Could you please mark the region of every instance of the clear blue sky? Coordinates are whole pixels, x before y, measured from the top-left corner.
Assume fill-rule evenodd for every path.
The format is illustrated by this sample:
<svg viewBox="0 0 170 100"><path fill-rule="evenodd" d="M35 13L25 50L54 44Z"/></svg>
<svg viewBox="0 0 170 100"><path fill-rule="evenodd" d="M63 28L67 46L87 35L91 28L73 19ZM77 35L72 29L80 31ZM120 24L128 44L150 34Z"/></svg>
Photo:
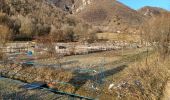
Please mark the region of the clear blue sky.
<svg viewBox="0 0 170 100"><path fill-rule="evenodd" d="M138 9L142 7L147 6L160 7L165 9L170 10L170 0L116 0L118 1L125 4L126 5L132 8L137 10Z"/></svg>

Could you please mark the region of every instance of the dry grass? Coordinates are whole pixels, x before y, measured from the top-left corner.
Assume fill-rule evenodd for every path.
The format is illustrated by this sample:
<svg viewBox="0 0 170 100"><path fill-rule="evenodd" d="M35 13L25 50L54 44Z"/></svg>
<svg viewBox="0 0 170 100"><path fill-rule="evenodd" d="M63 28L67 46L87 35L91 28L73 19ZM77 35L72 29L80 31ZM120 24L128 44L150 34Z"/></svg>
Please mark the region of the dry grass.
<svg viewBox="0 0 170 100"><path fill-rule="evenodd" d="M4 44L10 37L10 33L11 33L10 29L6 26L0 25L0 43Z"/></svg>
<svg viewBox="0 0 170 100"><path fill-rule="evenodd" d="M138 64L138 67L137 68L130 71L132 79L140 80L143 86L143 91L139 90L139 94L138 92L139 97L141 97L141 99L149 99L149 98L153 100L154 99L160 99L160 98L162 95L163 90L167 82L169 76L168 73L167 66L164 66L166 65L160 62L155 61L151 62L149 65L143 64Z"/></svg>
<svg viewBox="0 0 170 100"><path fill-rule="evenodd" d="M131 42L135 42L140 40L140 36L138 35L122 34L112 33L98 33L97 35L98 39L105 39L113 41L124 41Z"/></svg>
<svg viewBox="0 0 170 100"><path fill-rule="evenodd" d="M113 98L118 98L122 100L156 100L160 99L163 94L163 91L168 80L169 76L168 71L168 67L167 62L169 61L166 61L163 63L159 61L155 55L151 55L153 56L148 57L148 61L146 65L146 61L144 58L142 61L131 64L124 72L122 78L119 79L118 84L121 87L116 87L116 86L112 89L113 90L105 93L108 95L113 95L110 98L114 100Z"/></svg>

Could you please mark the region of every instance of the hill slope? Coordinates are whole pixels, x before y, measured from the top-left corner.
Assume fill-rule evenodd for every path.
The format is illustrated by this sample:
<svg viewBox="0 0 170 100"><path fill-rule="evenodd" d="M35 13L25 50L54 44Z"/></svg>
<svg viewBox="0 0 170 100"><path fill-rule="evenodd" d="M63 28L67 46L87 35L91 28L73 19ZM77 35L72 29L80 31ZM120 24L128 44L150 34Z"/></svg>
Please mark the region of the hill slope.
<svg viewBox="0 0 170 100"><path fill-rule="evenodd" d="M129 32L132 28L134 30L143 22L144 18L144 16L140 14L136 11L115 0L67 0L52 0L53 2L55 1L55 4L59 7L66 7L63 9L70 11L74 15L78 17L83 19L84 21L89 23L93 25L94 27L98 28L103 31L115 32L120 31L124 32L128 30ZM57 2L59 3L56 4L56 1ZM67 1L67 3L63 3L66 2Z"/></svg>
<svg viewBox="0 0 170 100"><path fill-rule="evenodd" d="M26 0L4 0L0 5L1 8L0 9L5 13L10 16L21 16L30 18L41 23L48 24L52 24L52 23L59 27L60 26L55 23L62 23L64 20L64 18L66 15L63 11L57 8L56 7L49 4L43 0L28 0L30 1Z"/></svg>
<svg viewBox="0 0 170 100"><path fill-rule="evenodd" d="M152 17L160 15L163 13L169 12L166 10L158 7L154 7L146 6L138 10L138 12L147 17Z"/></svg>
<svg viewBox="0 0 170 100"><path fill-rule="evenodd" d="M66 36L68 41L68 37L66 35L69 35L71 39L71 35L74 35L74 28L83 26L85 23L78 19L73 16L69 16L69 14L53 4L44 0L4 0L0 3L0 25L4 24L12 30L12 38L17 38L22 39L20 38L26 39L31 38L31 39L38 36L42 36L47 35L51 33L55 35L56 37L59 41L63 41L65 40ZM11 25L8 24L10 21ZM3 19L3 23L1 20L1 19ZM62 36L64 39L61 39ZM58 34L59 36L56 36Z"/></svg>

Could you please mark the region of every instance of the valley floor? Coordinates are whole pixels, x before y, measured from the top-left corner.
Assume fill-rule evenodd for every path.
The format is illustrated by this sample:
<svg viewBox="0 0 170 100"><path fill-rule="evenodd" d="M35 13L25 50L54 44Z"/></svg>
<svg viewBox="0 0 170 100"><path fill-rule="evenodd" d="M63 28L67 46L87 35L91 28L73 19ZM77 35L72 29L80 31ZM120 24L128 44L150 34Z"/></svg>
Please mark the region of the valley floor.
<svg viewBox="0 0 170 100"><path fill-rule="evenodd" d="M63 63L72 61L73 63L67 65L71 68L69 69L74 69L74 66L79 66L83 68L91 68L97 71L97 73L91 76L88 76L89 79L82 80L82 79L82 77L87 78L85 74L76 74L70 71L65 73L65 72L61 73L56 70L52 70L47 75L47 69L40 71L35 68L28 68L27 71L24 69L20 71L17 71L19 76L14 76L17 74L12 74L12 71L4 67L0 67L1 75L14 75L9 77L14 77L17 79L24 80L28 82L35 81L39 78L39 81L43 81L47 82L51 80L48 79L57 80L61 80L61 82L66 82L70 85L61 84L57 84L56 89L61 89L67 92L78 94L82 96L93 97L98 97L102 100L113 100L118 99L120 94L124 96L129 95L133 97L135 91L139 97L142 96L139 100L143 100L142 97L143 95L146 99L149 92L150 95L150 88L148 84L152 85L152 82L156 82L153 80L159 80L166 77L158 77L153 74L152 73L158 73L154 71L163 72L151 65L150 70L146 69L149 67L140 65L141 59L145 64L145 59L147 55L147 48L139 48L135 49L132 49L113 51L100 52L84 55L67 56L62 58L59 60ZM47 91L36 90L32 91L28 90L25 90L18 88L22 83L8 79L0 79L0 93L0 97L12 97L17 98L18 94L22 96L21 100L24 98L28 98L27 100L33 97L37 100L43 100L40 98L35 97L41 97L45 100L50 100L57 99L66 100L70 99L66 96L50 93ZM90 82L93 84L92 77L101 78L93 81L96 82L101 82L103 78L106 83L101 86L94 87ZM55 61L55 59L52 58L44 60L37 61L40 63L45 64L47 63L52 65ZM159 85L161 87L152 86L151 90L155 88L160 88L164 87L164 82L167 81L163 79L162 81L158 81L155 85ZM139 83L141 83L146 92L144 96L141 91L141 87L135 86L134 82L138 81L140 79ZM160 95L159 92L162 92L162 89L157 91L153 91L153 95ZM102 89L102 95L94 92L98 89ZM109 92L108 89L112 84L116 84L112 88ZM80 83L78 88L74 83L77 81ZM114 90L116 89L120 89L116 86L120 86L123 85L121 90ZM152 55L152 50L148 51L149 55ZM68 66L63 65L62 68L69 68ZM96 67L100 69L102 66L103 70L97 70ZM129 88L133 88L133 91L127 89ZM6 69L9 71L4 72L2 71ZM129 84L124 87L124 83ZM104 77L100 77L103 73ZM81 83L81 81L85 81L85 83ZM144 73L150 73L152 74L146 74ZM124 95L124 91L128 91L125 93ZM81 79L78 81L79 77ZM133 98L132 100L137 100ZM93 95L92 90L94 93ZM9 92L4 91L10 91Z"/></svg>

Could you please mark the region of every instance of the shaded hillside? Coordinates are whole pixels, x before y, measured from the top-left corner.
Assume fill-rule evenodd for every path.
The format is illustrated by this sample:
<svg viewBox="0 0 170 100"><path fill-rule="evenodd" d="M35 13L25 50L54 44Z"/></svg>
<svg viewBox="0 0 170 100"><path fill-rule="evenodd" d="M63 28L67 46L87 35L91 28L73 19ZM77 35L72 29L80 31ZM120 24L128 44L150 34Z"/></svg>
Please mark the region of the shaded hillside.
<svg viewBox="0 0 170 100"><path fill-rule="evenodd" d="M88 25L84 23L80 20L76 18L73 16L68 15L68 13L50 3L45 0L2 0L0 4L0 25L4 25L4 26L9 28L12 31L10 35L14 41L16 39L27 40L31 40L35 38L36 37L42 36L46 36L50 34L54 40L61 41L66 41L64 40L72 41L77 31L80 33L78 34L85 34L84 30L77 30L86 25L87 27Z"/></svg>
<svg viewBox="0 0 170 100"><path fill-rule="evenodd" d="M145 7L144 7L138 10L138 12L147 17L152 17L160 15L163 13L167 13L168 11L164 9L157 7L153 7L147 6Z"/></svg>
<svg viewBox="0 0 170 100"><path fill-rule="evenodd" d="M64 18L66 14L62 11L54 6L53 6L49 4L43 0L28 0L30 1L26 0L4 0L6 1L2 1L4 2L0 4L1 6L2 11L10 16L19 16L17 15L30 18L33 19L29 21L32 21L37 22L43 24L49 24L47 25L53 24L57 27L59 27L61 26L55 23L62 23L64 22Z"/></svg>
<svg viewBox="0 0 170 100"><path fill-rule="evenodd" d="M54 26L56 28L61 28L62 24L64 24L66 14L54 6L48 4L42 0L4 0L0 5L2 11L8 19L4 20L3 24L4 23L8 23L9 19L14 25L11 26L18 26L16 27L10 27L14 32L16 37L24 37L38 35L36 36L48 34L50 32L51 28L51 26ZM21 34L25 34L21 36L20 36ZM52 12L54 13L51 13Z"/></svg>

